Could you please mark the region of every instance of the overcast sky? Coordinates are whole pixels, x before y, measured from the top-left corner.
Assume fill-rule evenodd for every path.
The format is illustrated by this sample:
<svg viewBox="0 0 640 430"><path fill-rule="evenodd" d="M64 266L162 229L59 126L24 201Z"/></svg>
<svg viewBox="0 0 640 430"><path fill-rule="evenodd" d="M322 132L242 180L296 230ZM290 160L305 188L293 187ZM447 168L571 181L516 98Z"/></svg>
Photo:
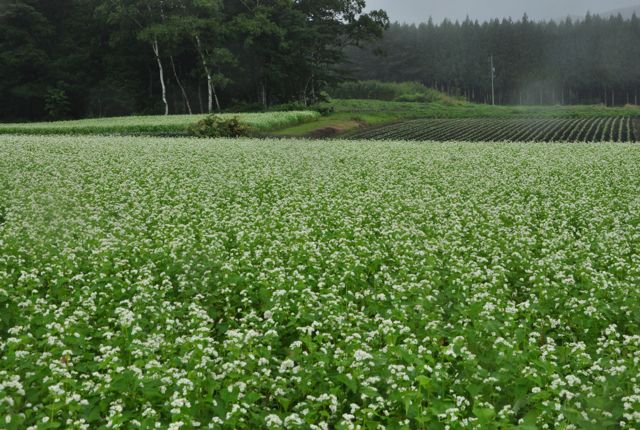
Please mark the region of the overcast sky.
<svg viewBox="0 0 640 430"><path fill-rule="evenodd" d="M430 16L438 22L446 18L463 20L467 16L481 21L496 17L507 17L520 18L526 12L532 19L543 19L562 18L569 15L576 16L584 16L588 10L595 13L632 6L640 5L640 0L368 0L367 3L370 9L383 9L387 11L392 21L409 22L419 22L426 21Z"/></svg>

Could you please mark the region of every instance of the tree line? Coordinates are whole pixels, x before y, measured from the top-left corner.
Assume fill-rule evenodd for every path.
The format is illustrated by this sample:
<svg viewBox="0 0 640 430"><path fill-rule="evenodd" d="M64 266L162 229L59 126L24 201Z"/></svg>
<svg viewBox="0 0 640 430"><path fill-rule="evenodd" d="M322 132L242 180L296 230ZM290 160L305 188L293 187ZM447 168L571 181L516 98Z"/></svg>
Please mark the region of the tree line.
<svg viewBox="0 0 640 430"><path fill-rule="evenodd" d="M381 36L389 23L386 13L380 10L367 12L365 0L0 0L0 120L26 120L123 115L135 113L177 113L210 112L235 106L239 109L293 102L308 104L318 99L322 90L343 77L342 67L347 47L368 43Z"/></svg>
<svg viewBox="0 0 640 430"><path fill-rule="evenodd" d="M495 90L496 104L556 104L601 103L609 105L637 104L640 90L640 21L637 16L625 20L621 15L603 18L589 14L582 20L534 22L525 16L519 20L494 20L482 23L468 19L462 22L443 21L440 25L430 21L418 25L392 24L380 41L368 43L365 49L349 49L349 63L357 78L387 81L417 81L452 95L464 96L472 102L491 103L491 56L495 66Z"/></svg>

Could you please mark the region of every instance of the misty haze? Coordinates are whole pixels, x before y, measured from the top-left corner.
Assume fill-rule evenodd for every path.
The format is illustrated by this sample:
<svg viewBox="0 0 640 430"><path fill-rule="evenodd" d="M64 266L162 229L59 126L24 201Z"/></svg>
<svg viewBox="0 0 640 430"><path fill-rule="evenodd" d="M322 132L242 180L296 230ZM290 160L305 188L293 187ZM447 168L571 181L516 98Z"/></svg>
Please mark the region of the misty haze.
<svg viewBox="0 0 640 430"><path fill-rule="evenodd" d="M521 18L525 13L535 20L563 19L567 17L582 18L589 12L596 14L603 14L613 11L630 8L640 10L640 0L540 0L536 1L524 0L453 0L445 1L423 0L369 0L367 3L370 9L376 9L381 8L387 11L392 21L415 23L426 21L430 17L438 22L444 19L457 20L463 20L468 17L482 21L498 18Z"/></svg>

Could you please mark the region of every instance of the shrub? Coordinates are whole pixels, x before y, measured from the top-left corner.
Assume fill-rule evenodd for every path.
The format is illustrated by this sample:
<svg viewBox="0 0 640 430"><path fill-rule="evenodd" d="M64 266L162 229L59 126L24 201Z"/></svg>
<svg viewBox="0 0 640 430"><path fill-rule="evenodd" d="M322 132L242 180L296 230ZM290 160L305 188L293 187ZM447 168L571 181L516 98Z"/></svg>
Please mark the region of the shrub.
<svg viewBox="0 0 640 430"><path fill-rule="evenodd" d="M300 102L290 102L288 103L278 104L270 107L268 110L270 112L281 112L302 111L307 110L308 106Z"/></svg>
<svg viewBox="0 0 640 430"><path fill-rule="evenodd" d="M318 94L317 98L317 102L320 103L330 103L332 100L330 94L326 91L320 91Z"/></svg>
<svg viewBox="0 0 640 430"><path fill-rule="evenodd" d="M323 116L327 116L334 112L335 111L335 107L331 105L327 104L320 104L312 107L313 110Z"/></svg>
<svg viewBox="0 0 640 430"><path fill-rule="evenodd" d="M242 122L236 117L225 119L216 115L209 115L188 128L187 130L190 135L197 137L209 137L213 138L224 137L240 137L249 135L250 128L248 125Z"/></svg>
<svg viewBox="0 0 640 430"><path fill-rule="evenodd" d="M395 98L395 101L402 102L412 102L429 103L437 101L442 100L442 97L440 93L434 90L428 89L423 93L405 94Z"/></svg>
<svg viewBox="0 0 640 430"><path fill-rule="evenodd" d="M294 112L307 111L309 110L317 112L324 116L328 115L334 111L333 107L327 104L331 102L331 97L325 92L323 91L319 93L314 101L307 104L297 101L280 104L275 105L269 108L267 112Z"/></svg>
<svg viewBox="0 0 640 430"><path fill-rule="evenodd" d="M264 112L266 107L261 103L255 102L251 103L243 101L234 100L229 107L225 108L225 112L234 113L255 113Z"/></svg>
<svg viewBox="0 0 640 430"><path fill-rule="evenodd" d="M67 117L71 111L71 107L69 99L65 91L58 88L52 88L47 91L45 98L45 110L51 119L61 119Z"/></svg>
<svg viewBox="0 0 640 430"><path fill-rule="evenodd" d="M420 102L427 103L437 101L443 99L443 94L433 89L429 88L418 82L405 82L399 83L391 82L369 81L356 81L354 82L346 82L339 85L333 90L333 97L341 99L371 99L389 101L399 101Z"/></svg>

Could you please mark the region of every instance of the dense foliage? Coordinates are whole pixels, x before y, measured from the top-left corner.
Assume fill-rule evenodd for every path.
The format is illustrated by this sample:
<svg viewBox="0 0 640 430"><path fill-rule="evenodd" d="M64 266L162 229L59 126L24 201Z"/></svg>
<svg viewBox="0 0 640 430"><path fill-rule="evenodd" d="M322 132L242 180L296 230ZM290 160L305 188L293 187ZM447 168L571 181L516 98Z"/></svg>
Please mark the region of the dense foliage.
<svg viewBox="0 0 640 430"><path fill-rule="evenodd" d="M254 109L295 100L307 105L319 98L321 90L341 77L336 65L343 61L345 47L381 36L388 20L383 11L364 12L365 0L67 0L0 0L0 120L56 119L89 116L113 116L129 114L210 112L241 102Z"/></svg>
<svg viewBox="0 0 640 430"><path fill-rule="evenodd" d="M423 119L399 122L353 133L349 137L355 139L436 141L513 142L640 142L640 119L628 117L616 117L612 116L575 119L549 118L522 118L440 119Z"/></svg>
<svg viewBox="0 0 640 430"><path fill-rule="evenodd" d="M241 122L239 118L236 116L226 119L218 115L211 114L199 121L195 124L188 127L187 130L188 134L195 137L202 137L217 138L226 137L230 138L245 137L249 135L250 130L249 126Z"/></svg>
<svg viewBox="0 0 640 430"><path fill-rule="evenodd" d="M419 25L392 24L381 42L367 45L367 50L350 49L351 66L355 71L355 76L361 79L375 79L387 81L418 81L452 95L462 95L475 102L491 102L491 79L490 58L493 54L496 73L496 102L502 104L550 104L601 103L619 106L630 103L637 104L640 93L640 19L634 15L629 20L616 15L608 19L588 15L583 21L533 22L525 17L519 21L506 20L481 23L474 21L434 23L430 21Z"/></svg>
<svg viewBox="0 0 640 430"><path fill-rule="evenodd" d="M443 101L445 98L443 94L433 89L429 88L418 82L404 82L400 83L375 81L350 81L339 84L331 90L332 97L344 99L379 100L388 101L415 102L428 103L438 101Z"/></svg>
<svg viewBox="0 0 640 430"><path fill-rule="evenodd" d="M640 307L640 151L637 145L617 144L490 144L152 139L145 138L1 136L0 149L0 427L8 429L90 428L339 429L623 429L640 427Z"/></svg>

